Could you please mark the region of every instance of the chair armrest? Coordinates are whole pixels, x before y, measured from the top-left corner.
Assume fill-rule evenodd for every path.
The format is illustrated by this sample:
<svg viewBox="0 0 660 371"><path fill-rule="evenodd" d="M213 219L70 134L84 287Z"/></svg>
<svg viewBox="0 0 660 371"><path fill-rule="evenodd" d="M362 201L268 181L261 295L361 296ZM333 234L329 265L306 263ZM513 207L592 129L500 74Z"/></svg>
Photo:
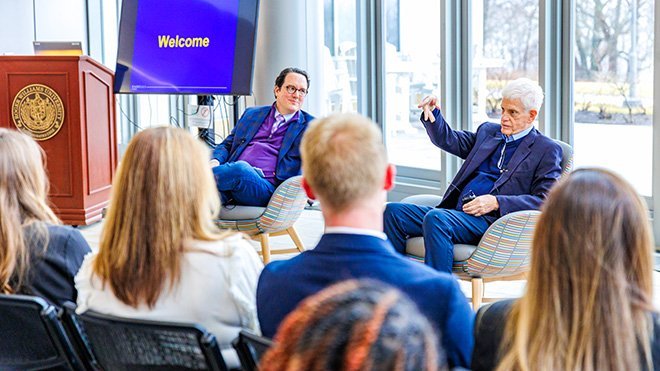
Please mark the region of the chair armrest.
<svg viewBox="0 0 660 371"><path fill-rule="evenodd" d="M488 277L518 274L527 270L529 266L532 239L534 231L540 212L536 210L526 210L508 214L494 222L487 230L481 239L474 253L470 256L464 269L470 276Z"/></svg>
<svg viewBox="0 0 660 371"><path fill-rule="evenodd" d="M270 200L262 216L258 220L259 229L263 232L272 233L284 230L292 226L302 213L307 202L307 196L301 185L302 176L296 176L288 179L277 187Z"/></svg>
<svg viewBox="0 0 660 371"><path fill-rule="evenodd" d="M415 195L406 197L400 201L403 203L407 203L414 204L422 206L427 206L434 207L438 205L442 200L442 196L429 194L423 194L419 195Z"/></svg>

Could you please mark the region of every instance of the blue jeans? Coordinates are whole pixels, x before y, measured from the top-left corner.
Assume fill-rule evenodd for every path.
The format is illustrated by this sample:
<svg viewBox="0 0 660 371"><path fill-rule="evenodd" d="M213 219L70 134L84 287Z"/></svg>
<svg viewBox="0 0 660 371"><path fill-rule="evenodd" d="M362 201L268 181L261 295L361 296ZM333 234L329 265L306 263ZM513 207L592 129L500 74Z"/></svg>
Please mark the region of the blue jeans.
<svg viewBox="0 0 660 371"><path fill-rule="evenodd" d="M388 203L384 213L384 231L396 250L404 255L407 238L423 236L426 251L424 263L439 271L451 273L453 264L453 245L463 243L476 245L489 226L487 219L483 217L476 217L457 210L436 208L405 203Z"/></svg>
<svg viewBox="0 0 660 371"><path fill-rule="evenodd" d="M217 188L221 196L221 200L223 205L230 203L234 204L250 206L266 206L275 190L275 186L263 177L248 163L244 161L235 161L237 162L226 163L212 168Z"/></svg>

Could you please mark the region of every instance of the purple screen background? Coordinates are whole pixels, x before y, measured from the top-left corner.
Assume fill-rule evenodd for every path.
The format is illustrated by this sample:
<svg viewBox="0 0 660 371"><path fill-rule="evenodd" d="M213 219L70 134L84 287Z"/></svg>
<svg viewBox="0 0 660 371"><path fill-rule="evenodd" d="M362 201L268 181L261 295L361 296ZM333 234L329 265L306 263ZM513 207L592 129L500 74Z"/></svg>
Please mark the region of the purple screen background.
<svg viewBox="0 0 660 371"><path fill-rule="evenodd" d="M131 91L139 92L159 91L168 88L175 91L195 93L205 92L198 87L211 88L215 92L231 91L233 65L236 42L236 35L239 0L210 1L206 0L139 0L135 28L135 39L132 64ZM195 37L208 37L210 42L208 47L186 48L159 48L158 35L168 35L174 39L178 34L180 38Z"/></svg>

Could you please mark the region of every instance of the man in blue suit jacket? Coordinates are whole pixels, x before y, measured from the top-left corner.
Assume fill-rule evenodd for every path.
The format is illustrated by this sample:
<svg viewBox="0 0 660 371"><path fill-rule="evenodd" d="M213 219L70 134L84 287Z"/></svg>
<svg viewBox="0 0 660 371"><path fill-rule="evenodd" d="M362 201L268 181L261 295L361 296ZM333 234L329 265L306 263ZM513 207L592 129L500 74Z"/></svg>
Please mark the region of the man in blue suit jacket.
<svg viewBox="0 0 660 371"><path fill-rule="evenodd" d="M369 278L382 281L398 288L408 295L435 327L440 335L450 366L469 367L473 345L472 329L474 316L456 280L450 275L439 272L401 256L393 248L382 231L382 212L387 190L392 188L395 175L394 165L388 165L381 135L375 124L365 117L353 114L332 115L312 123L302 141L303 175L303 186L309 196L320 201L326 228L325 233L316 247L289 260L272 262L265 267L260 277L257 289L257 311L263 335L272 337L283 319L305 298L339 281L355 278Z"/></svg>
<svg viewBox="0 0 660 371"><path fill-rule="evenodd" d="M229 203L252 206L265 206L277 186L286 179L300 174L301 165L299 147L300 141L308 123L313 117L300 109L308 90L309 80L307 73L301 69L290 67L280 72L275 81L274 93L276 101L270 106L248 108L236 124L230 135L214 149L211 164L219 193L220 192L223 204Z"/></svg>
<svg viewBox="0 0 660 371"><path fill-rule="evenodd" d="M559 145L536 130L533 125L543 101L543 93L539 85L528 79L522 78L513 81L504 88L503 92L501 124L487 123L480 125L475 133L452 130L442 116L435 96L426 97L418 107L423 108L422 121L433 143L444 150L466 160L447 189L440 204L435 208L403 203L389 203L384 214L384 230L398 252L405 254L406 238L423 236L426 250L425 263L438 270L451 273L453 262L453 245L460 243L476 244L489 226L498 218L514 211L539 209L549 190L561 174L562 149Z"/></svg>

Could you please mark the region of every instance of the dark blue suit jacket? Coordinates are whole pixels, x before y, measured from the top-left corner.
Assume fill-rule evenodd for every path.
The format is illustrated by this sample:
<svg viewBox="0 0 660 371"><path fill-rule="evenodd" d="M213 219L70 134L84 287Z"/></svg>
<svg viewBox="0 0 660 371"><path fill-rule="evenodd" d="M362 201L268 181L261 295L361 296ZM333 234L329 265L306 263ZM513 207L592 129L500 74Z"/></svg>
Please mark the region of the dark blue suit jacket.
<svg viewBox="0 0 660 371"><path fill-rule="evenodd" d="M81 266L84 258L91 250L88 244L79 231L69 226L57 225L42 223L47 229L48 245L46 250L36 242L42 241L35 236L37 225L24 226L24 231L30 252L30 275L22 288L16 293L42 297L51 304L59 307L66 301L76 302L77 294L74 282L74 278Z"/></svg>
<svg viewBox="0 0 660 371"><path fill-rule="evenodd" d="M345 234L324 234L315 249L306 251L289 260L272 262L265 267L260 277L257 290L257 310L263 336L273 337L280 323L305 298L339 281L355 278L370 278L384 282L400 289L407 294L440 332L443 346L447 354L450 365L469 368L474 341L472 332L474 315L456 280L449 274L441 273L421 264L403 257L395 251L389 242L372 236Z"/></svg>
<svg viewBox="0 0 660 371"><path fill-rule="evenodd" d="M233 129L230 135L221 143L217 145L213 153L212 158L217 159L220 164L236 161L256 134L269 113L271 106L248 107ZM278 156L278 159L275 171L275 178L278 184L289 178L300 174L301 171L300 142L309 122L315 118L301 109L298 121L290 123L285 134Z"/></svg>
<svg viewBox="0 0 660 371"><path fill-rule="evenodd" d="M543 135L534 128L528 135L524 137L509 162L507 168L495 182L490 194L495 195L499 204L499 215L503 216L509 213L522 210L534 210L539 209L549 190L561 175L562 150L560 145ZM437 122L422 121L433 144L448 152L466 160L447 189L439 207L452 209L456 207L461 190L473 176L482 162L493 153L501 142L500 124L482 123L475 133L466 131L456 131L451 129L438 108L433 111Z"/></svg>

